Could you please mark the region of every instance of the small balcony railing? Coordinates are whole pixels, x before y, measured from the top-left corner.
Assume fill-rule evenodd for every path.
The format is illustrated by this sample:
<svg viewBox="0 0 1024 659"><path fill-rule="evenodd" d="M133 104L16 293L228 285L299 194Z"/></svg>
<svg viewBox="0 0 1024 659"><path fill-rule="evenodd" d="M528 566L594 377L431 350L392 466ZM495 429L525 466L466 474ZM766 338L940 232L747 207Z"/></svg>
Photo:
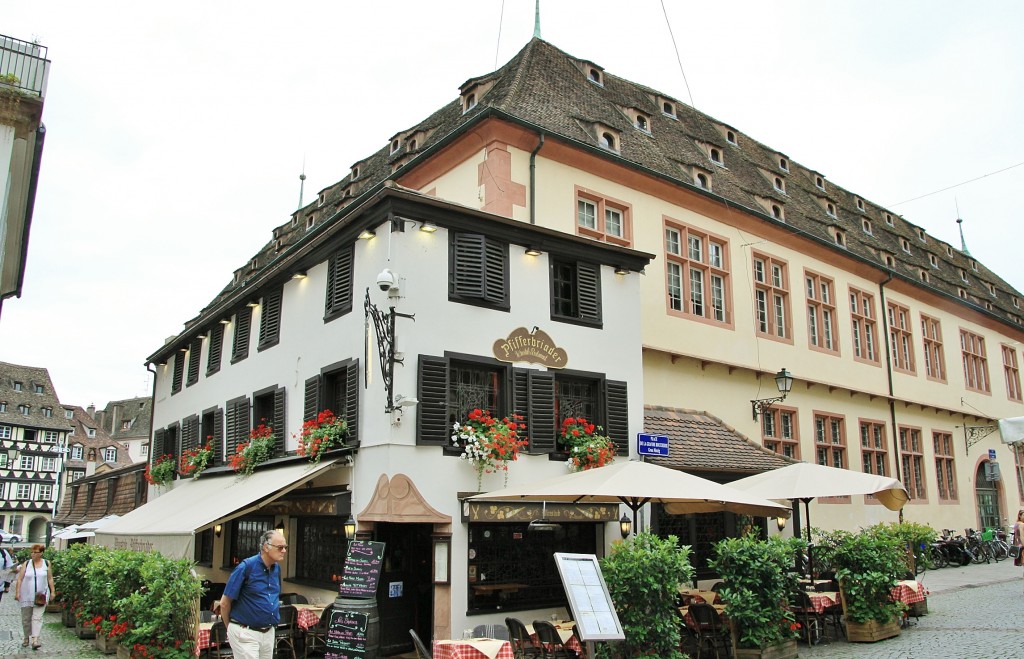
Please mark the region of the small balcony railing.
<svg viewBox="0 0 1024 659"><path fill-rule="evenodd" d="M36 43L24 41L0 34L0 85L17 89L23 94L44 98L50 63L47 57L47 48Z"/></svg>

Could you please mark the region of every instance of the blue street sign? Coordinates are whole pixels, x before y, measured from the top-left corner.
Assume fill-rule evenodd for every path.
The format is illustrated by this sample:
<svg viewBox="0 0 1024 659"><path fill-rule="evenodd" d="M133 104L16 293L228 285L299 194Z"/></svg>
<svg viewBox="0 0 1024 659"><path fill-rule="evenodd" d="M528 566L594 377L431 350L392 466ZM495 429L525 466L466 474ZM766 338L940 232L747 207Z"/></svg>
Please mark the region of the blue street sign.
<svg viewBox="0 0 1024 659"><path fill-rule="evenodd" d="M637 433L637 450L640 455L665 456L669 456L669 438L665 435L661 435L642 433Z"/></svg>
<svg viewBox="0 0 1024 659"><path fill-rule="evenodd" d="M988 456L989 460L995 460L996 458L996 450L994 449L989 449L988 452Z"/></svg>

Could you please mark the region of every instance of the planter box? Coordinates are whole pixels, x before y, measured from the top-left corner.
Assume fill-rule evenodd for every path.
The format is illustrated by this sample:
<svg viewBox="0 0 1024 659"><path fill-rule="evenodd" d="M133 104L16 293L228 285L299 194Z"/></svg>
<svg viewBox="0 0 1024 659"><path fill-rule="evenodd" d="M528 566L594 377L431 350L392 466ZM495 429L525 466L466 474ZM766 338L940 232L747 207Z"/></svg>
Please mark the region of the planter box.
<svg viewBox="0 0 1024 659"><path fill-rule="evenodd" d="M132 659L131 649L124 645L118 644L116 649L116 653L117 659Z"/></svg>
<svg viewBox="0 0 1024 659"><path fill-rule="evenodd" d="M96 633L94 640L95 647L105 654L115 654L117 651L117 643L111 640L105 635L101 633Z"/></svg>
<svg viewBox="0 0 1024 659"><path fill-rule="evenodd" d="M884 639L899 636L900 632L899 622L896 619L887 623L880 623L876 621L870 621L866 623L859 623L851 621L846 621L847 639L850 642L874 642Z"/></svg>
<svg viewBox="0 0 1024 659"><path fill-rule="evenodd" d="M764 648L756 649L736 648L734 651L734 659L795 659L798 655L797 645L796 640L789 640L779 644Z"/></svg>
<svg viewBox="0 0 1024 659"><path fill-rule="evenodd" d="M60 603L48 603L45 608L45 612L50 613L57 613L63 611L63 605Z"/></svg>
<svg viewBox="0 0 1024 659"><path fill-rule="evenodd" d="M80 639L91 639L95 638L96 634L94 628L86 628L81 625L76 623L75 628L75 632L76 636Z"/></svg>
<svg viewBox="0 0 1024 659"><path fill-rule="evenodd" d="M68 607L61 610L61 619L64 626L68 628L72 628L76 626L76 619L70 607Z"/></svg>
<svg viewBox="0 0 1024 659"><path fill-rule="evenodd" d="M907 614L909 616L917 617L927 615L928 613L927 599L923 601L911 604Z"/></svg>

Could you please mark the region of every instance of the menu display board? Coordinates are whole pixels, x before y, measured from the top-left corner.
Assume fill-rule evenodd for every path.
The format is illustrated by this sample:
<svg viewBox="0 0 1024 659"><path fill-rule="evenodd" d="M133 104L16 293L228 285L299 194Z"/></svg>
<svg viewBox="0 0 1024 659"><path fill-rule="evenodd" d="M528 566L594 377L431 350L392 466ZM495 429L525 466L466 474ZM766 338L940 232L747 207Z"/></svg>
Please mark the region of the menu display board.
<svg viewBox="0 0 1024 659"><path fill-rule="evenodd" d="M379 542L354 540L349 543L341 584L339 588L339 596L370 599L375 598L382 565L385 543Z"/></svg>
<svg viewBox="0 0 1024 659"><path fill-rule="evenodd" d="M367 631L369 615L365 613L351 611L335 610L331 615L325 642L326 648L325 659L360 659L366 655L367 647Z"/></svg>
<svg viewBox="0 0 1024 659"><path fill-rule="evenodd" d="M585 642L593 641L624 640L624 634L612 602L596 556L592 554L575 554L556 552L554 556L573 617L576 623L580 639Z"/></svg>

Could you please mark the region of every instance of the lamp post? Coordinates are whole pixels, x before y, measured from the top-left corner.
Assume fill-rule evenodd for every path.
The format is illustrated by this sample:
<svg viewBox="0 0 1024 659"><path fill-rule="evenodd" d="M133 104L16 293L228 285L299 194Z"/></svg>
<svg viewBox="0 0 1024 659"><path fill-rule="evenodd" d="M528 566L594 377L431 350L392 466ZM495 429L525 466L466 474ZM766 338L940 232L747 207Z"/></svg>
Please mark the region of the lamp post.
<svg viewBox="0 0 1024 659"><path fill-rule="evenodd" d="M778 397L751 400L753 420L757 421L758 415L768 410L775 403L784 401L792 388L794 378L787 369L783 368L776 374L774 379L778 390L782 395Z"/></svg>

